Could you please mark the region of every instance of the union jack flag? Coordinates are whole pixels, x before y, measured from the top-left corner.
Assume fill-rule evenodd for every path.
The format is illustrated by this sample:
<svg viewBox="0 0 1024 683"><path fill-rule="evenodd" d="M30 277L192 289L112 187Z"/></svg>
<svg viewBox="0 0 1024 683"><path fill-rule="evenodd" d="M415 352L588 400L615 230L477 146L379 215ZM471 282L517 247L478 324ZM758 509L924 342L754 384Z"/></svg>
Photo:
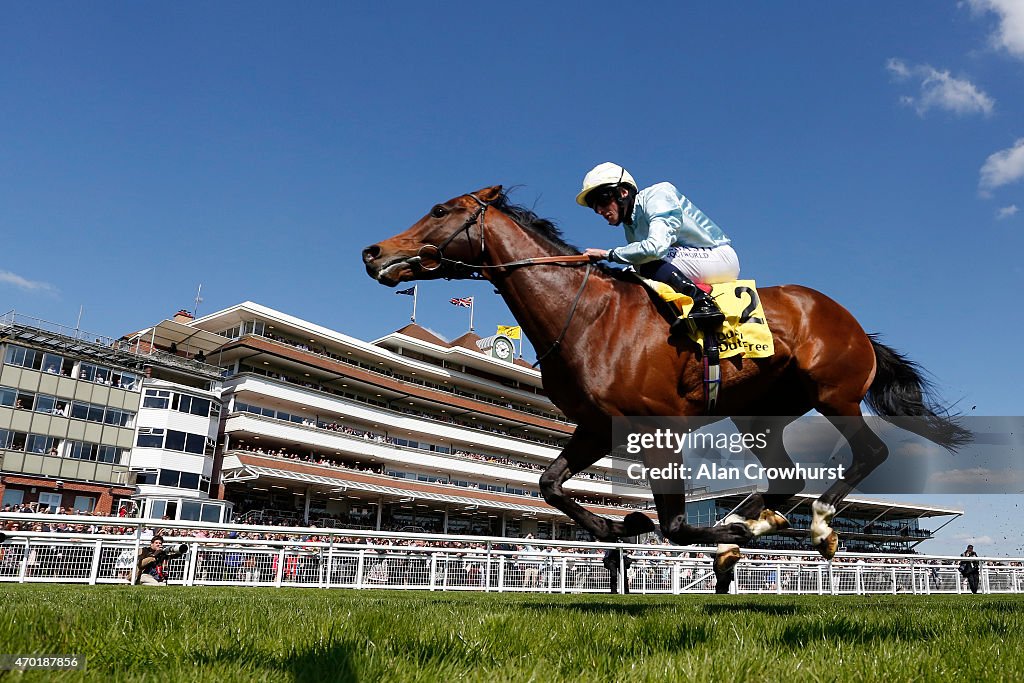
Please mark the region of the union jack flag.
<svg viewBox="0 0 1024 683"><path fill-rule="evenodd" d="M450 304L460 307L472 307L473 303L473 297L468 297L464 298L454 298L450 299Z"/></svg>

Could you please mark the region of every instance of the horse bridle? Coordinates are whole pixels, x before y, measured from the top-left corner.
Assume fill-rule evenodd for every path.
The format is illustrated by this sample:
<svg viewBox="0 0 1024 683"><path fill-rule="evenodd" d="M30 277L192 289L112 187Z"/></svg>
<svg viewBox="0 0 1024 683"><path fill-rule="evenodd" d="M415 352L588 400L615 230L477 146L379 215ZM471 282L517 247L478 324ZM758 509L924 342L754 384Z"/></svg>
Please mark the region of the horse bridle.
<svg viewBox="0 0 1024 683"><path fill-rule="evenodd" d="M484 264L474 265L445 257L443 251L460 233L466 232L467 241L473 242L468 229L479 222L480 246L480 257L485 254L485 214L491 203L482 200L473 193L467 193L478 205L477 210L457 229L438 246L426 244L419 249L416 256L408 260L414 265L428 272L436 270L446 263L455 271L469 271L469 279L486 279L481 271L494 269L495 271L537 265L570 265L587 264L584 279L575 296L568 316L557 338L545 352L539 355L532 367L536 368L545 358L557 350L561 345L573 318L593 268L593 261L585 254L528 258L505 263L489 265ZM424 263L424 250L432 250L436 253L437 265L432 267Z"/></svg>

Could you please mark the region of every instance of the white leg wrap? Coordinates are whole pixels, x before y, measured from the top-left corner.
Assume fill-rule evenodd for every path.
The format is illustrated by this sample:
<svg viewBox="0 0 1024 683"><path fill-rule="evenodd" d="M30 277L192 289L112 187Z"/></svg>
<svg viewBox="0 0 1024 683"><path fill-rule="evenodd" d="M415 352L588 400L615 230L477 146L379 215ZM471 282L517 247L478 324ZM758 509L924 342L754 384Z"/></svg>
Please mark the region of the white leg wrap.
<svg viewBox="0 0 1024 683"><path fill-rule="evenodd" d="M762 518L755 520L748 520L748 526L755 537L757 537L774 530L774 525L769 520Z"/></svg>
<svg viewBox="0 0 1024 683"><path fill-rule="evenodd" d="M812 509L813 513L810 528L811 544L816 546L831 534L832 530L829 525L836 512L835 506L816 501L812 505Z"/></svg>
<svg viewBox="0 0 1024 683"><path fill-rule="evenodd" d="M721 555L721 554L735 550L737 551L739 550L739 546L735 544L718 544L716 550L716 555Z"/></svg>
<svg viewBox="0 0 1024 683"><path fill-rule="evenodd" d="M764 512L761 517L757 519L749 519L745 518L740 515L733 513L728 516L719 522L719 525L726 526L735 523L741 523L746 524L755 538L776 529L776 527L772 522L765 518Z"/></svg>

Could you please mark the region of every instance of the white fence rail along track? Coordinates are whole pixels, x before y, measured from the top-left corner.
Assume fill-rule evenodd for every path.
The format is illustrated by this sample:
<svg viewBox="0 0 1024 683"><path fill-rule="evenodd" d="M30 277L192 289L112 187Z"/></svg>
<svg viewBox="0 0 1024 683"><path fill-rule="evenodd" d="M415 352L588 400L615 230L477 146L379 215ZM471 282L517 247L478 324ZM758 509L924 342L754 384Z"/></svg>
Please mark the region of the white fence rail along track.
<svg viewBox="0 0 1024 683"><path fill-rule="evenodd" d="M7 538L0 546L0 582L110 584L133 582L137 552L148 544L149 531L163 533L166 546L187 544L188 553L167 563L169 585L204 585L460 591L570 593L610 591L610 573L602 563L604 553L612 544L513 538L436 535L360 530L213 524L190 522L48 515L0 514L0 526L68 523L119 528L120 534L6 530ZM830 564L810 552L747 549L736 569L735 593L748 594L953 594L970 592L959 570L960 558L948 556L839 554ZM630 592L643 594L713 593L712 548L622 544ZM1024 559L980 557L980 593L1024 593ZM228 533L265 536L261 538L226 538Z"/></svg>

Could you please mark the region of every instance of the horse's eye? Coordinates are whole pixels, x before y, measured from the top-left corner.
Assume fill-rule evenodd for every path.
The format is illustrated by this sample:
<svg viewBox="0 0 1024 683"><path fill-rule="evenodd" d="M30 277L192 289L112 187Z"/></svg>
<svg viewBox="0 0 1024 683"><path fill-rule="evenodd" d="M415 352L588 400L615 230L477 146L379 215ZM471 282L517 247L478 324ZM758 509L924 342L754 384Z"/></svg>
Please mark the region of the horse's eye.
<svg viewBox="0 0 1024 683"><path fill-rule="evenodd" d="M435 218L442 218L448 214L447 208L441 205L436 205L431 211L431 216Z"/></svg>

